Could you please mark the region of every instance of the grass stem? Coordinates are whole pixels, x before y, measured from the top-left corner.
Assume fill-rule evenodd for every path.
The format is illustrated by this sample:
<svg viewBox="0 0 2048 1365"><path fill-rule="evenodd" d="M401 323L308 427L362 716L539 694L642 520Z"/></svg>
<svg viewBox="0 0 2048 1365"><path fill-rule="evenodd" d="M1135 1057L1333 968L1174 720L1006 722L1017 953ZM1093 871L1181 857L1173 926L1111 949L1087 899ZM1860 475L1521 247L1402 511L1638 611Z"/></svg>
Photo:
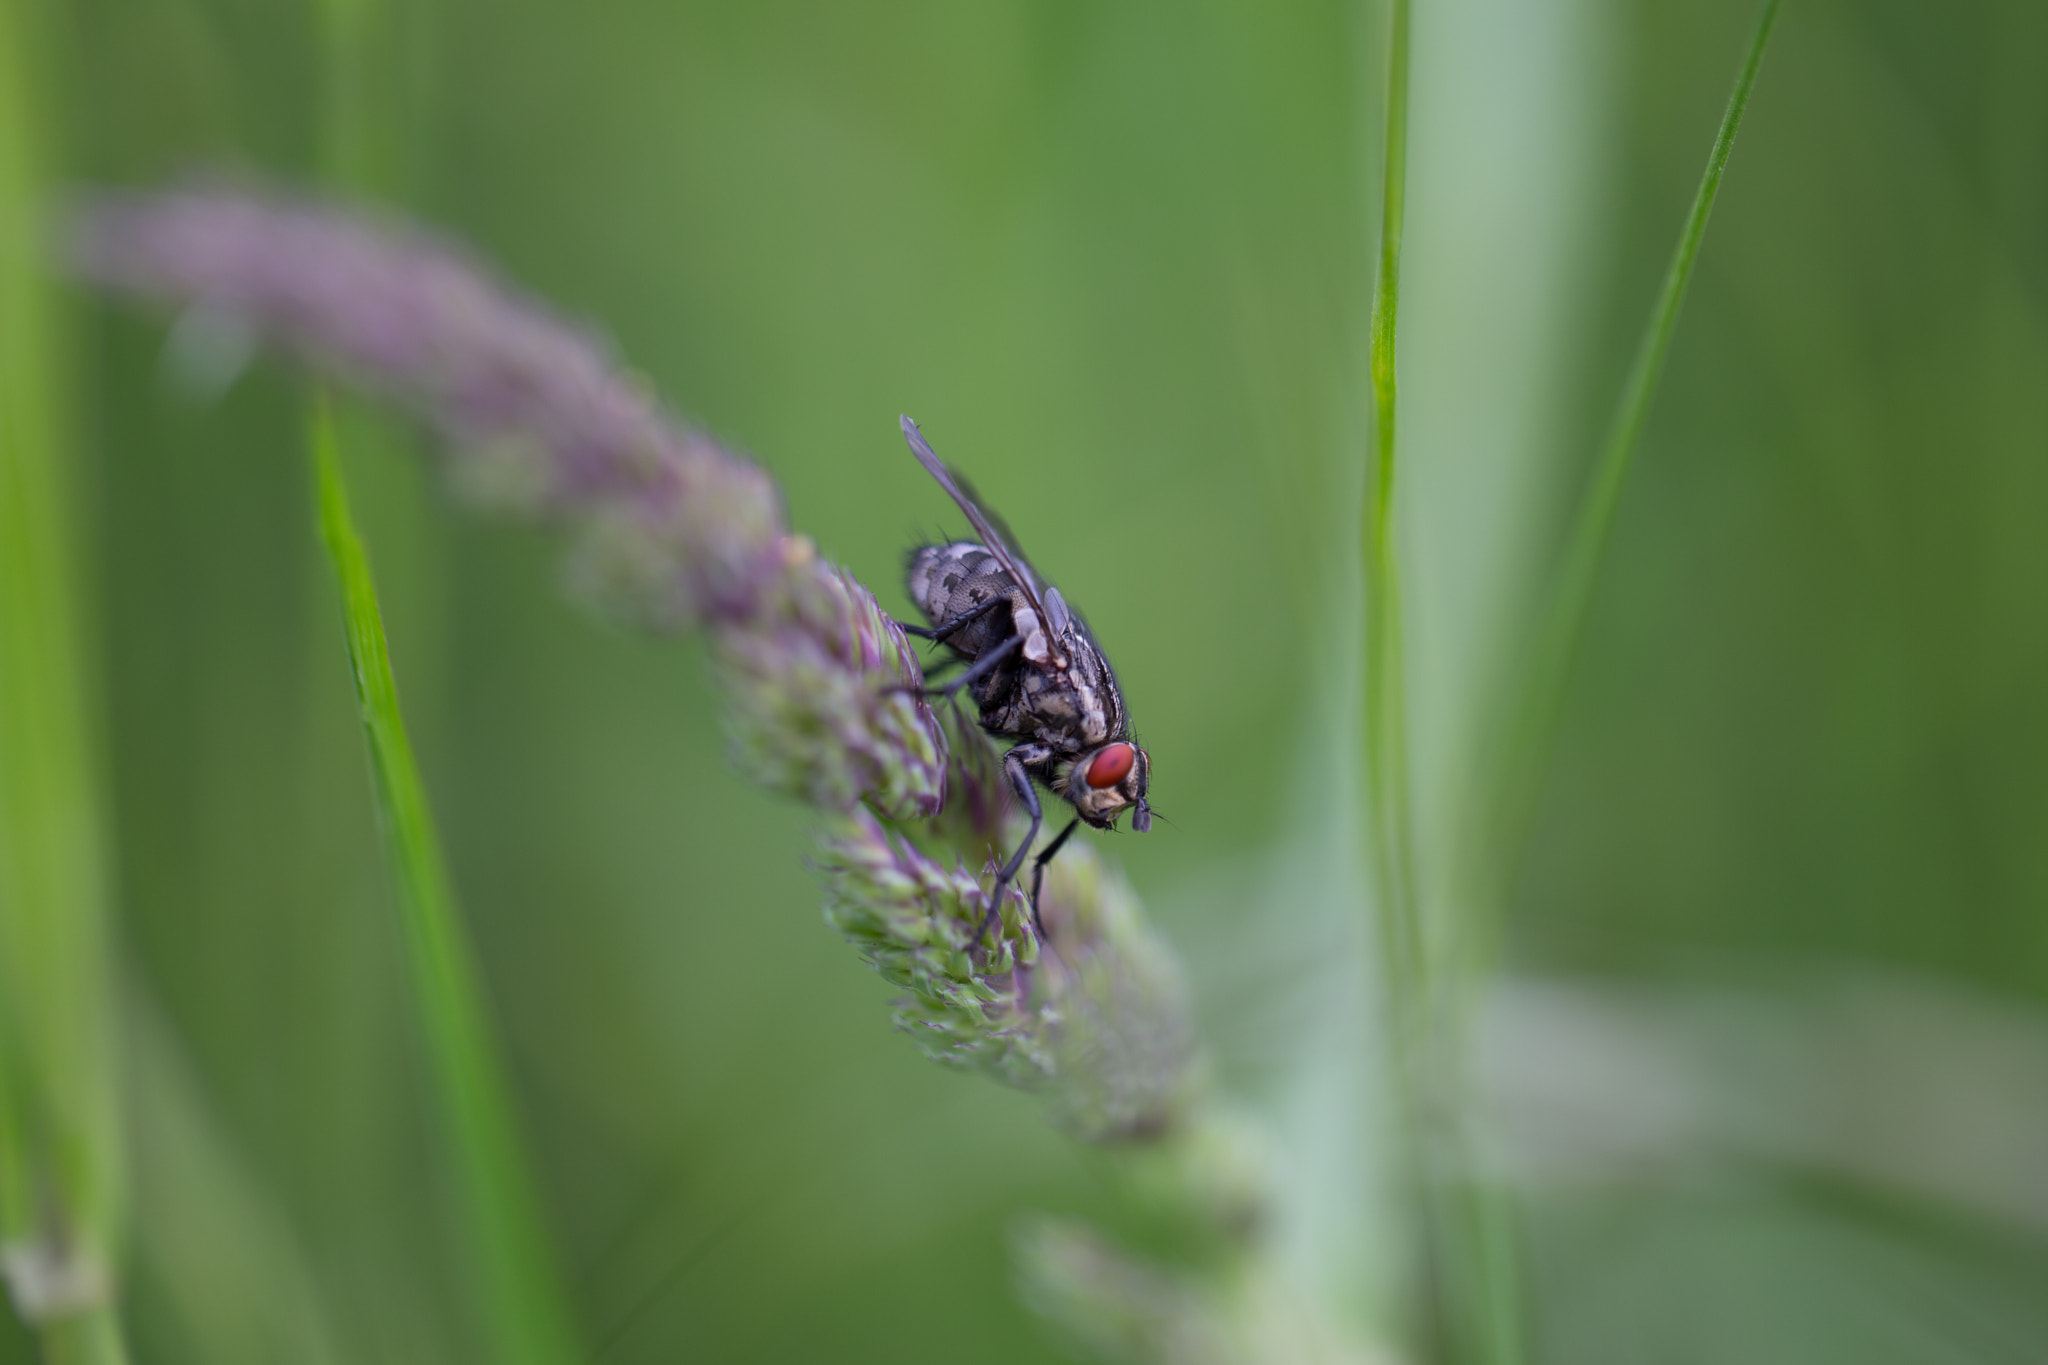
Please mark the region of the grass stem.
<svg viewBox="0 0 2048 1365"><path fill-rule="evenodd" d="M45 1365L124 1365L129 1359L123 1330L117 1311L110 1304L100 1304L81 1312L52 1320L41 1329L40 1340Z"/></svg>
<svg viewBox="0 0 2048 1365"><path fill-rule="evenodd" d="M399 704L371 571L350 510L330 406L322 397L314 402L311 425L321 532L338 582L349 653L415 996L419 1002L436 1095L454 1166L457 1210L495 1359L515 1365L563 1365L581 1358L546 1240L513 1117L513 1107L491 1039L479 974L456 908L452 886Z"/></svg>
<svg viewBox="0 0 2048 1365"><path fill-rule="evenodd" d="M1498 773L1482 789L1489 803L1470 858L1457 871L1473 892L1453 898L1465 910L1433 968L1445 982L1470 982L1481 967L1533 815L1537 784L1553 741L1565 685L1624 485L1634 460L1714 204L1779 9L1779 0L1768 0L1763 7L1691 207L1582 501L1570 528L1560 569L1539 624L1529 674L1501 712L1507 719ZM1502 1363L1520 1359L1519 1302L1510 1213L1502 1192L1468 1180L1462 1188L1441 1241L1449 1247L1445 1291L1452 1316L1464 1325L1463 1347L1478 1359ZM1466 1012L1444 1001L1437 1041L1444 1055L1455 1055ZM1470 1144L1454 1117L1438 1134L1455 1153Z"/></svg>
<svg viewBox="0 0 2048 1365"><path fill-rule="evenodd" d="M1525 845L1539 781L1553 742L1567 676L1581 636L1598 570L1608 545L1620 497L1636 455L1718 192L1779 10L1779 0L1765 0L1710 152L1707 164L1616 407L1592 477L1569 530L1561 565L1541 619L1526 682L1510 704L1511 715L1497 780L1489 785L1497 803L1491 823L1477 842L1481 905L1498 905Z"/></svg>
<svg viewBox="0 0 2048 1365"><path fill-rule="evenodd" d="M1410 0L1393 0L1389 42L1381 239L1371 315L1369 365L1374 404L1374 441L1362 522L1363 573L1365 590L1365 733L1371 849L1390 975L1402 989L1421 981L1423 946L1412 876L1412 812L1406 770L1406 718L1399 567L1394 537L1398 415L1397 332L1405 189L1409 56ZM1396 1024L1405 1034L1415 1021L1411 1011L1398 1010Z"/></svg>
<svg viewBox="0 0 2048 1365"><path fill-rule="evenodd" d="M107 938L110 895L103 800L92 718L95 697L76 544L70 444L63 416L58 309L47 273L48 155L38 89L48 55L35 30L36 7L22 0L0 0L0 1262L17 1311L38 1335L45 1359L81 1365L119 1365L127 1355L117 1311L114 1248L119 1244L122 1156Z"/></svg>
<svg viewBox="0 0 2048 1365"><path fill-rule="evenodd" d="M1425 918L1417 882L1412 788L1409 767L1402 587L1395 518L1399 448L1397 345L1405 206L1412 21L1410 0L1394 0L1390 20L1385 110L1381 233L1370 326L1369 366L1374 402L1374 446L1362 527L1366 613L1365 726L1370 833L1397 1086L1405 1116L1407 1164L1417 1215L1425 1296L1435 1319L1432 1330L1454 1360L1491 1365L1516 1365L1523 1359L1519 1271L1514 1254L1511 1209L1499 1191L1473 1179L1462 1113L1436 1073L1454 1062L1451 1034L1440 1026L1445 1004L1457 996L1456 957L1440 950Z"/></svg>
<svg viewBox="0 0 2048 1365"><path fill-rule="evenodd" d="M1434 1321L1429 1332L1447 1342L1458 1359L1510 1365L1521 1359L1514 1269L1503 1234L1504 1212L1458 1170L1457 1121L1445 1111L1431 1074L1439 1049L1432 1024L1442 990L1440 954L1433 952L1416 879L1414 816L1409 768L1402 588L1394 511L1398 468L1398 335L1410 92L1411 6L1408 0L1393 0L1390 17L1385 108L1381 231L1371 314L1368 363L1374 404L1373 446L1361 526L1365 609L1364 720L1368 829L1397 1090L1405 1122L1405 1167L1417 1216L1421 1278Z"/></svg>

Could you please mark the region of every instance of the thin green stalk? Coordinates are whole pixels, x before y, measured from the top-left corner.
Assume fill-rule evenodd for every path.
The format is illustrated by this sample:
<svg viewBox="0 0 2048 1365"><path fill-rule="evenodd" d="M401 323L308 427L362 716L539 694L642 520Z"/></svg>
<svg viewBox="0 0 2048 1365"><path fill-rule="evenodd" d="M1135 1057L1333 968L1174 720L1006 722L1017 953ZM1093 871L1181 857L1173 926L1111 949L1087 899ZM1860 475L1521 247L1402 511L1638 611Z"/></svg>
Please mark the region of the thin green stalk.
<svg viewBox="0 0 2048 1365"><path fill-rule="evenodd" d="M1396 348L1400 274L1405 216L1405 191L1410 70L1410 0L1394 0L1391 13L1386 106L1384 120L1382 227L1372 311L1369 361L1375 404L1377 464L1369 498L1367 537L1375 545L1389 544L1396 468L1397 384Z"/></svg>
<svg viewBox="0 0 2048 1365"><path fill-rule="evenodd" d="M312 15L320 58L316 165L324 181L352 195L403 200L422 185L422 162L429 156L430 132L423 115L438 7L430 0L311 0Z"/></svg>
<svg viewBox="0 0 2048 1365"><path fill-rule="evenodd" d="M1396 1084L1405 1123L1404 1163L1416 1209L1424 1301L1431 1305L1435 1335L1450 1343L1455 1357L1505 1365L1517 1359L1510 1315L1492 1312L1493 1263L1479 1254L1484 1244L1465 1227L1466 1191L1443 1171L1447 1123L1431 1076L1439 965L1422 914L1415 874L1413 803L1408 765L1402 591L1394 514L1398 466L1398 332L1410 90L1411 10L1409 0L1395 0L1391 8L1385 109L1381 232L1370 326L1369 369L1374 401L1374 442L1362 520L1366 650L1364 714L1369 827Z"/></svg>
<svg viewBox="0 0 2048 1365"><path fill-rule="evenodd" d="M1408 761L1402 599L1394 517L1399 448L1397 347L1410 91L1410 0L1394 0L1390 23L1381 237L1370 330L1369 366L1375 405L1375 443L1363 527L1366 612L1365 725L1372 843L1397 1083L1406 1120L1406 1160L1419 1214L1423 1264L1438 1335L1453 1360L1515 1365L1523 1359L1519 1283L1509 1210L1499 1190L1473 1180L1462 1115L1436 1072L1456 1059L1440 1016L1458 992L1448 974L1459 965L1432 940L1416 881L1413 803Z"/></svg>
<svg viewBox="0 0 2048 1365"><path fill-rule="evenodd" d="M1483 904L1496 904L1522 850L1533 813L1536 785L1551 748L1568 672L1581 636L1600 562L1604 558L1619 500L1636 454L1720 185L1778 13L1780 0L1766 0L1709 155L1707 165L1622 392L1592 478L1569 532L1561 567L1541 623L1527 683L1517 698L1498 780L1490 786L1499 801L1492 828L1483 832L1479 850Z"/></svg>
<svg viewBox="0 0 2048 1365"><path fill-rule="evenodd" d="M390 179L388 139L380 136L381 126L371 88L372 53L390 16L377 0L319 0L316 6L320 46L323 57L319 163L328 179L353 191L363 191Z"/></svg>
<svg viewBox="0 0 2048 1365"><path fill-rule="evenodd" d="M1401 991L1419 982L1423 965L1423 943L1412 877L1412 814L1406 770L1406 728L1399 569L1394 540L1393 512L1397 465L1398 388L1396 347L1405 198L1406 140L1409 81L1409 0L1393 0L1390 28L1381 235L1370 328L1369 367L1374 400L1375 436L1362 525L1366 622L1365 729L1371 839L1390 977ZM1412 1010L1397 1010L1396 1024L1405 1036L1416 1020Z"/></svg>
<svg viewBox="0 0 2048 1365"><path fill-rule="evenodd" d="M115 1075L106 923L109 897L102 799L90 715L91 687L60 394L58 313L45 269L48 174L35 81L41 72L30 6L21 0L0 0L0 1262L16 1309L37 1333L47 1360L112 1365L127 1359L113 1285L120 1212L121 1139Z"/></svg>
<svg viewBox="0 0 2048 1365"><path fill-rule="evenodd" d="M1596 575L1666 357L1707 224L1778 10L1778 0L1768 0L1761 13L1702 178L1582 503L1575 517L1557 580L1540 623L1529 678L1507 707L1511 718L1497 779L1483 788L1494 802L1464 873L1476 879L1476 893L1456 898L1468 911L1447 951L1443 974L1451 981L1470 981L1483 959L1507 881L1523 847L1533 812L1536 784L1553 739L1567 673L1581 634ZM1506 1361L1519 1357L1512 1223L1501 1195L1481 1184L1467 1184L1456 1212L1461 1261L1477 1267L1477 1277L1462 1287L1480 1296L1459 1314L1481 1332L1477 1342L1485 1360ZM1438 1042L1449 1056L1457 1054L1466 1022L1466 1010L1445 1003ZM1455 1150L1469 1143L1461 1128L1445 1133Z"/></svg>
<svg viewBox="0 0 2048 1365"><path fill-rule="evenodd" d="M495 1360L521 1365L560 1365L581 1359L514 1123L513 1108L490 1035L478 970L456 909L452 887L401 713L370 569L348 505L330 407L317 399L310 419L321 530L338 582L350 657L415 996L419 1002L437 1098L456 1176L457 1211Z"/></svg>
<svg viewBox="0 0 2048 1365"><path fill-rule="evenodd" d="M149 1266L153 1305L178 1321L188 1359L219 1365L228 1362L287 1362L291 1365L341 1365L366 1359L366 1351L344 1347L335 1314L293 1225L263 1186L258 1169L217 1114L189 1053L146 982L130 971L120 983L132 1129L149 1137L133 1150L135 1255ZM389 1341L380 1333L359 1330L359 1335Z"/></svg>
<svg viewBox="0 0 2048 1365"><path fill-rule="evenodd" d="M1398 1074L1407 1090L1420 1069L1417 1053L1424 943L1410 877L1411 813L1405 770L1405 721L1399 569L1394 540L1393 512L1397 467L1398 395L1397 347L1400 273L1405 207L1406 135L1409 92L1410 0L1392 0L1390 20L1384 134L1381 232L1371 313L1368 364L1374 407L1374 437L1361 522L1365 619L1364 717L1368 833Z"/></svg>
<svg viewBox="0 0 2048 1365"><path fill-rule="evenodd" d="M129 1358L119 1317L112 1307L105 1306L53 1320L41 1328L40 1337L44 1365L121 1365Z"/></svg>
<svg viewBox="0 0 2048 1365"><path fill-rule="evenodd" d="M433 998L431 923L409 925L412 994L427 1028L436 1113L444 1149L470 1182L450 1207L457 1225L455 1247L469 1294L458 1316L493 1346L492 1357L558 1359L579 1354L548 1257L509 1105L502 1096L481 1005L468 1006L469 1022L439 1023L454 1005ZM430 0L308 0L302 10L319 59L311 102L316 138L312 163L322 185L342 200L404 203L426 133L394 74L405 68L405 40L429 22ZM441 549L430 528L429 493L406 449L411 438L370 400L356 393L324 392L312 416L316 445L336 453L322 468L347 466L349 500L376 537L386 590L404 589L397 628L406 647L408 720L428 732L444 711ZM347 829L348 778L360 769L361 740L349 734L327 685L334 662L325 572L309 572L301 660L306 682L298 740L300 843L313 866L339 873L362 855ZM361 1170L357 1144L381 1142L379 1106L391 1104L396 1073L349 1041L360 1017L345 1009L307 1042L321 1054L351 1068L371 1107L352 1123L322 1126L316 1156L341 1172ZM329 874L326 910L338 918L323 931L349 942L364 930L348 877ZM463 1049L483 1049L480 1090L464 1095L450 1078ZM432 856L433 921L459 928L439 858ZM458 959L456 989L475 1002L477 974ZM518 1304L532 1279L538 1324L522 1318ZM508 1246L498 1224L514 1221L528 1249ZM339 1204L323 1213L344 1228L358 1219ZM394 847L390 862L395 872L405 866ZM443 947L462 958L460 939Z"/></svg>

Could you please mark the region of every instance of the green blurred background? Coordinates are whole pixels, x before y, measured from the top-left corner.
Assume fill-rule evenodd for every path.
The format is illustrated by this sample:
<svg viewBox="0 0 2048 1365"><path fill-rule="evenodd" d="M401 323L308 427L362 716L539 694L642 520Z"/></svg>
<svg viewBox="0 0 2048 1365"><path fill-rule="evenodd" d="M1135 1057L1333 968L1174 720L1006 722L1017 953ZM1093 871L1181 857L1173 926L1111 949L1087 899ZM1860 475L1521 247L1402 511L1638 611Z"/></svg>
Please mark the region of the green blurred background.
<svg viewBox="0 0 2048 1365"><path fill-rule="evenodd" d="M1304 1006L1343 955L1316 951L1347 906L1345 765L1382 12L1339 4L441 0L370 20L353 91L332 75L352 9L260 0L71 0L48 13L58 147L73 178L138 185L220 166L311 185L338 160L569 312L595 319L663 396L779 477L796 524L900 607L900 551L953 516L900 446L903 410L979 483L1108 643L1155 761L1159 829L1107 842L1189 961L1226 1095L1290 1133L1332 1015ZM2035 0L1797 0L1787 8L1727 180L1597 599L1503 955L1512 980L1663 1008L1686 1040L1691 1001L1744 1041L1726 1071L1788 1077L1733 1138L1698 1120L1684 1159L1575 1174L1536 1160L1523 1207L1532 1357L1542 1362L2048 1361L2048 627L2048 11ZM573 609L544 536L474 521L440 497L409 433L393 427L353 462L405 698L476 936L582 1328L609 1361L1026 1361L1062 1357L1010 1291L1005 1237L1027 1209L1103 1215L1107 1177L1013 1093L936 1070L886 1027L885 991L819 922L803 816L729 774L697 643L633 637ZM268 368L206 404L165 381L161 326L81 307L77 386L125 961L155 1012L136 1043L134 1327L143 1361L475 1359L465 1314L328 572L315 545L298 390ZM1416 747L1427 851L1448 860L1476 734L1643 323L1754 16L1749 6L1694 0L1420 0L1403 327ZM1829 1093L1819 1129L1849 1136L1921 1114L1930 1134L1889 1166L1777 1132L1845 980L1880 1025L1851 1037L1869 1083ZM1546 1150L1597 1149L1608 1117L1587 1112ZM1510 1080L1597 1067L1506 1052ZM322 146L337 104L369 132L363 147ZM0 1361L31 1356L9 1322Z"/></svg>

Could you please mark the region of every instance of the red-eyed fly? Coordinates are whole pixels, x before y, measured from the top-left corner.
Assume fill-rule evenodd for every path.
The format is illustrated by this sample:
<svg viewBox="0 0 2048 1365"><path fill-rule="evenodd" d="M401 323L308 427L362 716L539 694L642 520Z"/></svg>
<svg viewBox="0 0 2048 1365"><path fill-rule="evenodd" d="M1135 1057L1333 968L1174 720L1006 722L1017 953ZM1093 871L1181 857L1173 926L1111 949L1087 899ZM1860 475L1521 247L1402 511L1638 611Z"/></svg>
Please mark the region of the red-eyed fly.
<svg viewBox="0 0 2048 1365"><path fill-rule="evenodd" d="M943 644L966 669L961 676L927 694L949 696L966 689L978 708L980 725L991 737L1014 742L1002 758L1006 778L1031 818L1030 830L1001 867L977 941L985 934L1043 825L1034 781L1074 807L1074 817L1034 860L1030 902L1035 919L1044 869L1080 823L1110 829L1126 808L1134 808L1133 829L1149 831L1149 755L1130 738L1128 715L1114 674L1081 617L1032 569L1004 524L981 503L968 484L938 458L907 415L901 429L917 459L959 506L979 539L919 548L909 558L908 593L931 623L929 630L905 626L905 631Z"/></svg>

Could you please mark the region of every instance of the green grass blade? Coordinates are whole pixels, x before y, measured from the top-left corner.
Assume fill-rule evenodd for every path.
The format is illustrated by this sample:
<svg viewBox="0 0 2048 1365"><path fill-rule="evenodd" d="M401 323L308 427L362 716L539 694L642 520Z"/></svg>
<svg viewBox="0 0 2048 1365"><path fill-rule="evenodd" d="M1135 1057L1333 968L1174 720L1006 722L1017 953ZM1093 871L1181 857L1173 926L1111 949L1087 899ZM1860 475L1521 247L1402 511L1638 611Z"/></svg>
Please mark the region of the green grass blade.
<svg viewBox="0 0 2048 1365"><path fill-rule="evenodd" d="M1707 165L1622 392L1591 481L1574 518L1557 580L1540 627L1529 676L1518 703L1495 790L1499 804L1494 826L1481 839L1481 861L1494 899L1519 856L1533 808L1535 787L1550 748L1564 688L1617 509L1665 363L1715 200L1778 13L1780 0L1766 0L1707 160Z"/></svg>
<svg viewBox="0 0 2048 1365"><path fill-rule="evenodd" d="M1453 899L1476 910L1476 918L1461 924L1440 968L1444 975L1467 981L1483 959L1495 917L1532 818L1536 786L1554 734L1565 683L1618 505L1670 347L1712 209L1777 16L1780 0L1766 0L1691 207L1596 464L1595 471L1568 535L1563 561L1540 625L1526 683L1505 709L1510 717L1498 772L1485 789L1491 802L1470 863L1459 871L1476 890ZM1520 1358L1518 1273L1513 1260L1511 1214L1499 1191L1469 1183L1439 1228L1448 1261L1446 1285L1467 1351L1501 1365ZM1456 1150L1469 1142L1459 1130L1446 1135Z"/></svg>
<svg viewBox="0 0 2048 1365"><path fill-rule="evenodd" d="M492 1044L478 970L456 909L452 886L401 713L370 568L352 517L342 475L332 412L324 400L316 402L311 421L321 532L337 578L352 669L370 756L375 794L395 884L406 952L456 1179L457 1210L495 1359L515 1365L562 1365L582 1357L545 1237L514 1121L511 1100Z"/></svg>
<svg viewBox="0 0 2048 1365"><path fill-rule="evenodd" d="M1381 237L1372 308L1368 362L1374 405L1374 439L1361 524L1365 614L1364 729L1368 827L1388 976L1396 996L1395 1029L1405 1039L1416 1013L1399 1005L1402 994L1419 984L1423 970L1421 941L1410 875L1412 838L1405 764L1405 730L1399 565L1394 542L1393 512L1397 466L1398 392L1396 353L1402 232L1404 219L1409 55L1409 0L1394 0L1390 27Z"/></svg>
<svg viewBox="0 0 2048 1365"><path fill-rule="evenodd" d="M1410 66L1410 0L1394 0L1390 18L1389 52L1384 134L1381 235L1370 326L1369 366L1375 404L1376 466L1369 493L1367 534L1369 544L1383 546L1391 544L1391 521L1396 468L1397 392L1396 343L1404 225Z"/></svg>
<svg viewBox="0 0 2048 1365"><path fill-rule="evenodd" d="M1451 975L1461 963L1434 943L1417 883L1413 802L1409 767L1402 587L1394 517L1399 451L1398 325L1404 228L1412 24L1410 0L1394 0L1390 17L1380 240L1370 327L1369 369L1374 401L1374 447L1362 527L1366 624L1364 719L1371 847L1397 1085L1405 1115L1407 1174L1412 1186L1434 1327L1453 1360L1513 1365L1523 1360L1519 1268L1513 1253L1510 1210L1496 1189L1473 1180L1462 1119L1431 1075L1433 1067L1451 1062L1455 1037L1443 1027L1445 1006L1460 994Z"/></svg>
<svg viewBox="0 0 2048 1365"><path fill-rule="evenodd" d="M40 1338L45 1365L117 1365L128 1360L125 1338L118 1316L110 1307L52 1320L42 1328Z"/></svg>
<svg viewBox="0 0 2048 1365"><path fill-rule="evenodd" d="M1502 1225L1502 1213L1481 1190L1464 1184L1455 1160L1457 1121L1437 1100L1430 1070L1444 1052L1435 1021L1448 984L1439 979L1447 962L1432 947L1416 877L1414 814L1409 770L1402 584L1394 518L1399 462L1398 343L1410 94L1411 6L1408 0L1394 0L1390 16L1384 135L1381 229L1370 324L1368 364L1374 404L1373 446L1361 526L1365 612L1364 729L1368 828L1395 1080L1404 1121L1404 1165L1419 1235L1417 1284L1434 1287L1425 1309L1436 1321L1423 1333L1449 1342L1455 1359L1512 1365L1520 1358L1513 1261L1496 1253L1507 1239L1481 1235Z"/></svg>
<svg viewBox="0 0 2048 1365"><path fill-rule="evenodd" d="M188 1050L146 982L131 971L121 982L124 1054L129 1060L127 1097L134 1130L149 1137L133 1149L133 1238L138 1259L148 1264L150 1300L155 1311L178 1323L191 1358L212 1365L337 1365L365 1359L364 1350L345 1347L327 1290L290 1218L277 1206L260 1172L215 1108Z"/></svg>
<svg viewBox="0 0 2048 1365"><path fill-rule="evenodd" d="M91 679L76 561L58 359L61 343L52 288L46 276L47 177L36 83L43 73L30 5L0 0L0 1261L18 1311L34 1327L49 1361L112 1365L126 1358L114 1287L122 1160L107 946L108 884L102 800L91 720Z"/></svg>

